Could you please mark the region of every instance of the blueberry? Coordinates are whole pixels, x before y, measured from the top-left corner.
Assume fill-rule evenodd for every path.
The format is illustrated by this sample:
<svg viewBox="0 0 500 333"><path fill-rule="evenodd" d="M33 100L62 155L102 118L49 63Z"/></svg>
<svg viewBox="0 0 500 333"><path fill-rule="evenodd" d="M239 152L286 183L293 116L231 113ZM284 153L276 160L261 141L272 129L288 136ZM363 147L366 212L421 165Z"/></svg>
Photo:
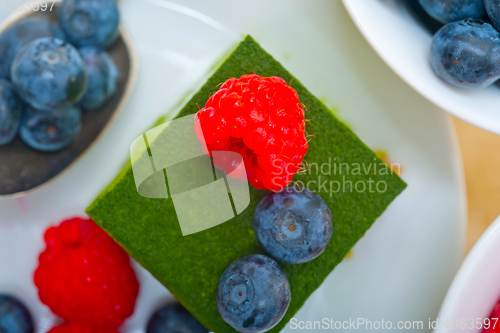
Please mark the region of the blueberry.
<svg viewBox="0 0 500 333"><path fill-rule="evenodd" d="M79 50L81 56L85 64L88 77L88 87L86 92L82 98L79 104L83 109L94 109L100 106L116 92L117 84L117 80L119 75L119 71L111 57L105 52L93 47L86 47Z"/></svg>
<svg viewBox="0 0 500 333"><path fill-rule="evenodd" d="M42 38L31 42L24 46L15 58L13 64L11 73L12 81L20 97L37 109L44 110L51 110L66 107L76 103L81 99L86 90L88 81L85 66L77 50L67 42L53 38Z"/></svg>
<svg viewBox="0 0 500 333"><path fill-rule="evenodd" d="M217 295L217 304L219 312L224 320L235 329L241 332L266 332L273 328L283 317L287 310L291 300L290 286L287 277L279 265L272 259L266 256L254 254L237 260L228 267L220 278Z"/></svg>
<svg viewBox="0 0 500 333"><path fill-rule="evenodd" d="M493 25L496 29L500 30L500 0L484 0L486 11L493 24Z"/></svg>
<svg viewBox="0 0 500 333"><path fill-rule="evenodd" d="M12 141L18 131L21 121L22 107L22 102L17 95L11 83L4 79L0 79L0 145L5 145Z"/></svg>
<svg viewBox="0 0 500 333"><path fill-rule="evenodd" d="M464 19L481 19L486 13L484 2L484 0L419 0L419 2L425 11L432 17L442 23L447 23Z"/></svg>
<svg viewBox="0 0 500 333"><path fill-rule="evenodd" d="M61 39L64 39L64 33L57 27L44 20L35 18L27 18L18 22L14 25L3 32L0 36L0 78L10 78L12 62L22 46L36 39L44 37L53 37Z"/></svg>
<svg viewBox="0 0 500 333"><path fill-rule="evenodd" d="M115 0L63 0L59 9L58 16L59 24L67 36L69 41L74 45L80 47L86 46L105 47L111 44L117 38L120 18L117 6Z"/></svg>
<svg viewBox="0 0 500 333"><path fill-rule="evenodd" d="M155 311L151 318L150 318L147 326L146 333L208 333L209 331L198 321L179 303L173 303L164 306Z"/></svg>
<svg viewBox="0 0 500 333"><path fill-rule="evenodd" d="M500 78L500 33L489 24L481 21L466 20L462 20L445 25L434 35L431 47L430 61L434 72L445 81L456 86L466 88L482 88L490 85Z"/></svg>
<svg viewBox="0 0 500 333"><path fill-rule="evenodd" d="M37 110L28 105L23 114L20 131L20 135L22 139L26 144L34 149L45 152L51 152L60 150L72 143L81 128L81 111L73 106L49 112Z"/></svg>
<svg viewBox="0 0 500 333"><path fill-rule="evenodd" d="M254 219L254 231L266 251L274 258L285 263L296 264L310 261L318 257L325 249L331 238L333 226L331 212L323 199L318 195L304 188L300 190L295 187L287 187L280 192L272 193L263 198L256 208Z"/></svg>
<svg viewBox="0 0 500 333"><path fill-rule="evenodd" d="M3 294L0 294L0 332L5 333L32 333L34 329L32 318L28 310L19 300L12 296Z"/></svg>

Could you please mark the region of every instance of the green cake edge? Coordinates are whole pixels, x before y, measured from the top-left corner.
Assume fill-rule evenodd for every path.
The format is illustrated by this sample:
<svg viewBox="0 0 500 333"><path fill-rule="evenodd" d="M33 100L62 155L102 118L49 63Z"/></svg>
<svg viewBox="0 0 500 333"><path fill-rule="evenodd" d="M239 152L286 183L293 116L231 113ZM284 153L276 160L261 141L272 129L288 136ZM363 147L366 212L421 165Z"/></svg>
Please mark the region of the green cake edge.
<svg viewBox="0 0 500 333"><path fill-rule="evenodd" d="M251 223L255 206L266 193L252 188L250 205L244 212L226 223L193 235L182 237L171 200L142 198L137 193L129 163L87 209L88 215L105 230L138 262L162 282L187 309L211 331L219 333L236 331L223 321L217 311L215 297L218 280L223 271L232 261L250 253L264 253L254 235ZM250 72L265 76L281 76L296 89L302 102L309 108L305 118L312 119L312 126L307 127L308 132L315 135L305 159L320 165L334 159L336 164L347 163L351 165L376 165L380 168L364 174L328 174L328 181L351 181L354 185L372 178L387 183L387 189L384 193L344 192L335 193L330 196L322 192L322 180L318 180L316 175L307 173L295 176L294 180L299 182L318 181L313 187L327 201L334 218L334 235L323 255L310 263L298 265L281 265L289 278L292 291L292 301L284 318L271 332L280 331L349 251L399 193L404 190L406 184L395 174L341 122L336 119L335 115L303 86L261 47L248 35L207 82L186 104L176 117L184 116L196 112L199 105L203 105L219 83L230 77L237 77ZM184 272L181 278L169 271ZM169 251L175 247L180 253ZM162 216L168 216L168 221L162 220ZM237 234L239 239L230 240ZM169 245L161 244L168 239ZM140 212L132 207L140 207Z"/></svg>

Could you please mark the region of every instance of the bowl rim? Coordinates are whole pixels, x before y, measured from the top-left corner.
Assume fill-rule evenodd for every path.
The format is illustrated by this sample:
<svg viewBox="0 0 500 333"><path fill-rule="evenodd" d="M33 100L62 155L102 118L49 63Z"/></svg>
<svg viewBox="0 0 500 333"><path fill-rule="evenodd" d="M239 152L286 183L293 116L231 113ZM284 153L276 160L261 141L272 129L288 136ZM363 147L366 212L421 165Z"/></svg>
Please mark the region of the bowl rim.
<svg viewBox="0 0 500 333"><path fill-rule="evenodd" d="M457 301L461 299L462 295L470 286L470 281L475 275L476 270L481 264L481 260L490 249L491 244L497 242L500 237L500 215L486 230L472 248L462 263L458 272L454 278L448 290L439 312L438 318L453 318L453 313L450 312ZM441 325L435 331L436 333L441 331Z"/></svg>
<svg viewBox="0 0 500 333"><path fill-rule="evenodd" d="M89 146L78 156L74 159L62 170L59 173L43 183L27 190L10 194L0 195L0 200L6 200L24 197L47 188L53 183L61 177L79 162L83 157L89 153L104 136L114 124L122 112L131 96L137 83L139 72L139 59L138 52L132 39L130 34L124 25L120 23L119 28L119 36L123 41L128 54L130 58L129 78L125 86L123 96L109 120ZM24 7L22 11L17 11L8 16L0 25L0 34L17 22L37 12L32 10L24 10ZM64 0L52 0L57 6Z"/></svg>
<svg viewBox="0 0 500 333"><path fill-rule="evenodd" d="M488 119L481 118L473 114L458 111L451 107L430 96L417 84L408 76L399 71L392 61L391 58L377 42L368 29L363 23L357 14L356 7L352 4L357 1L349 0L342 0L343 4L354 23L364 38L372 48L387 65L390 69L413 89L426 99L439 108L456 117L472 125L498 135L500 135L500 125L496 125Z"/></svg>

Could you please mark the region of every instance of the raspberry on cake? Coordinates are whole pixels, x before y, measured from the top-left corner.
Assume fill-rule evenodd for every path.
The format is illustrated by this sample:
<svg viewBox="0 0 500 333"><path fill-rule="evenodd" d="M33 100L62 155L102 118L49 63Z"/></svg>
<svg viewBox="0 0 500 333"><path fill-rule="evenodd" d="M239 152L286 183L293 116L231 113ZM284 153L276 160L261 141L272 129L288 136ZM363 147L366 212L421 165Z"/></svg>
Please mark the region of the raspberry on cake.
<svg viewBox="0 0 500 333"><path fill-rule="evenodd" d="M133 313L136 299L138 294L139 286L135 273L131 267L129 257L125 251L90 219L73 218L62 222L60 226L48 228L44 237L47 248L41 254L39 258L39 265L34 274L34 282L38 288L40 300L50 308L53 313L70 322L90 325L94 327L115 328L121 325L123 321ZM73 331L68 328L62 328L56 331Z"/></svg>
<svg viewBox="0 0 500 333"><path fill-rule="evenodd" d="M222 84L219 90L209 98L204 108L198 111L195 118L195 129L198 137L206 146L210 155L212 151L231 151L239 153L243 158L246 171L246 177L255 188L279 191L288 185L301 166L302 161L308 149L308 143L305 132L304 109L295 90L287 84L285 80L277 76L265 77L254 74L247 74L238 78L231 78ZM214 158L214 164L228 174L239 165L239 161L222 161Z"/></svg>

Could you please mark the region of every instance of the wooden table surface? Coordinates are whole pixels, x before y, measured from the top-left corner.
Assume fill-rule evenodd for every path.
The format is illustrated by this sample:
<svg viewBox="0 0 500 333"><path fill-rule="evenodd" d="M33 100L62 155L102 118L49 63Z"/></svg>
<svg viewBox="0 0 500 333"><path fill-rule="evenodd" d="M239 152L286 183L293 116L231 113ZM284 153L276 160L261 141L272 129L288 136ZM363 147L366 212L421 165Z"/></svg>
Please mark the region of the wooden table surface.
<svg viewBox="0 0 500 333"><path fill-rule="evenodd" d="M467 191L468 205L468 213L467 252L471 248L485 230L500 214L500 136L488 132L473 126L456 118L453 118L462 155Z"/></svg>

